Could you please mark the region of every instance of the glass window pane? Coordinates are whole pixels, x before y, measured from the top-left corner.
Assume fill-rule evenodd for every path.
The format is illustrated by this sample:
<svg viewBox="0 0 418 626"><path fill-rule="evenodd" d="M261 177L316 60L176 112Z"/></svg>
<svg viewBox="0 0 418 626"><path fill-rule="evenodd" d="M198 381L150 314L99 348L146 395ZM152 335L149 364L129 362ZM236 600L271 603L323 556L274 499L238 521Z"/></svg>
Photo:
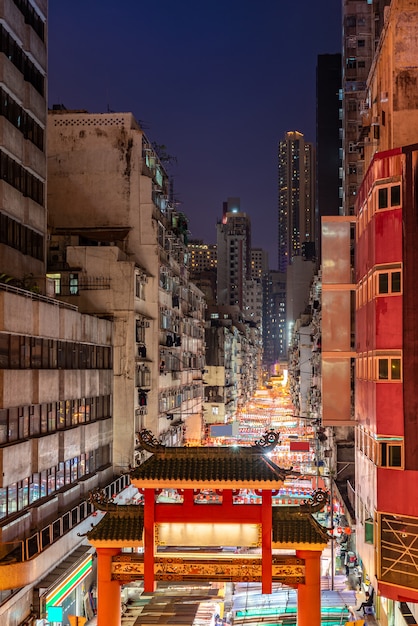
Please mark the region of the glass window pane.
<svg viewBox="0 0 418 626"><path fill-rule="evenodd" d="M402 272L398 271L396 272L392 272L391 279L391 289L392 293L400 293L401 289L401 273Z"/></svg>
<svg viewBox="0 0 418 626"><path fill-rule="evenodd" d="M394 467L401 467L401 446L399 445L390 445L389 448L389 466Z"/></svg>
<svg viewBox="0 0 418 626"><path fill-rule="evenodd" d="M24 507L28 506L29 491L28 490L28 478L26 478L20 482L18 489L18 504L19 510L23 510Z"/></svg>
<svg viewBox="0 0 418 626"><path fill-rule="evenodd" d="M16 408L10 408L9 411L9 431L8 433L9 441L16 441L18 438L18 409Z"/></svg>
<svg viewBox="0 0 418 626"><path fill-rule="evenodd" d="M5 369L9 367L9 335L6 333L0 333L0 367Z"/></svg>
<svg viewBox="0 0 418 626"><path fill-rule="evenodd" d="M8 418L8 413L7 409L0 409L0 444L5 443L7 442L8 430L7 422Z"/></svg>
<svg viewBox="0 0 418 626"><path fill-rule="evenodd" d="M396 186L391 187L391 206L400 206L401 202L400 201L400 185L396 185Z"/></svg>
<svg viewBox="0 0 418 626"><path fill-rule="evenodd" d="M14 483L10 485L9 485L7 489L8 489L8 514L10 514L17 511L17 485L18 484Z"/></svg>
<svg viewBox="0 0 418 626"><path fill-rule="evenodd" d="M30 409L30 434L31 436L40 434L40 405L33 405Z"/></svg>
<svg viewBox="0 0 418 626"><path fill-rule="evenodd" d="M64 477L64 463L60 463L57 470L56 477L56 488L57 490L64 486L65 482Z"/></svg>
<svg viewBox="0 0 418 626"><path fill-rule="evenodd" d="M0 518L6 517L7 513L7 488L1 488L0 491Z"/></svg>
<svg viewBox="0 0 418 626"><path fill-rule="evenodd" d="M29 502L32 503L38 499L39 499L40 495L40 477L39 473L33 473L32 478L29 489Z"/></svg>
<svg viewBox="0 0 418 626"><path fill-rule="evenodd" d="M389 291L389 280L388 273L380 273L378 277L379 281L379 294L387 294Z"/></svg>
<svg viewBox="0 0 418 626"><path fill-rule="evenodd" d="M383 209L388 207L388 189L386 188L379 188L378 193L378 207L379 209Z"/></svg>
<svg viewBox="0 0 418 626"><path fill-rule="evenodd" d="M387 444L385 443L381 443L381 465L382 467L386 467L387 465Z"/></svg>
<svg viewBox="0 0 418 626"><path fill-rule="evenodd" d="M45 497L47 494L47 486L48 478L47 471L45 470L41 472L41 479L40 483L41 491L41 497Z"/></svg>
<svg viewBox="0 0 418 626"><path fill-rule="evenodd" d="M374 524L372 519L366 519L365 522L365 542L371 544L375 543L374 542Z"/></svg>
<svg viewBox="0 0 418 626"><path fill-rule="evenodd" d="M48 405L46 404L42 404L41 407L41 432L44 433L48 432L48 408L47 410Z"/></svg>
<svg viewBox="0 0 418 626"><path fill-rule="evenodd" d="M379 380L387 380L388 378L388 359L383 358L378 360L378 376Z"/></svg>
<svg viewBox="0 0 418 626"><path fill-rule="evenodd" d="M391 379L394 380L400 380L401 378L401 359L399 358L392 358L391 361Z"/></svg>

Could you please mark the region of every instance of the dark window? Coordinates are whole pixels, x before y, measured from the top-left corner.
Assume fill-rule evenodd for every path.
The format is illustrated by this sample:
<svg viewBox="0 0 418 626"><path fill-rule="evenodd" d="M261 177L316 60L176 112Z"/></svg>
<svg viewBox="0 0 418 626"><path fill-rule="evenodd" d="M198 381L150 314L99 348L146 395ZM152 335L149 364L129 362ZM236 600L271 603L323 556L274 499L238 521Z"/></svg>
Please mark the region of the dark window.
<svg viewBox="0 0 418 626"><path fill-rule="evenodd" d="M9 334L5 333L0 333L0 368L9 368Z"/></svg>
<svg viewBox="0 0 418 626"><path fill-rule="evenodd" d="M0 87L0 115L4 116L7 120L23 133L24 137L29 140L41 150L44 148L44 131L40 125L18 104L13 100L11 96Z"/></svg>
<svg viewBox="0 0 418 626"><path fill-rule="evenodd" d="M391 200L391 206L400 206L401 202L401 200L400 185L395 185L390 188Z"/></svg>
<svg viewBox="0 0 418 626"><path fill-rule="evenodd" d="M378 375L379 380L387 380L389 375L388 363L388 359L383 358L378 360L378 368L379 366Z"/></svg>
<svg viewBox="0 0 418 626"><path fill-rule="evenodd" d="M388 190L386 187L382 187L378 189L378 207L379 209L383 209L388 208Z"/></svg>
<svg viewBox="0 0 418 626"><path fill-rule="evenodd" d="M44 77L29 58L23 52L19 45L2 25L0 25L0 52L4 53L5 55L23 75L25 80L31 84L44 97Z"/></svg>
<svg viewBox="0 0 418 626"><path fill-rule="evenodd" d="M401 272L399 271L395 271L397 272L392 272L391 277L391 289L392 293L399 293L401 290Z"/></svg>
<svg viewBox="0 0 418 626"><path fill-rule="evenodd" d="M401 446L399 445L390 445L389 450L389 466L392 467L401 467L402 465L402 455Z"/></svg>
<svg viewBox="0 0 418 626"><path fill-rule="evenodd" d="M385 294L389 292L389 277L387 273L383 273L379 274L379 293L381 294Z"/></svg>
<svg viewBox="0 0 418 626"><path fill-rule="evenodd" d="M30 173L28 171L2 151L0 151L0 175L3 180L18 190L24 195L29 197L39 204L43 205L44 199L44 183ZM12 246L18 248L18 243L16 240L16 233L13 239L11 236Z"/></svg>
<svg viewBox="0 0 418 626"><path fill-rule="evenodd" d="M42 41L43 42L45 41L44 36L45 36L44 29L44 23L42 19L36 12L34 8L28 0L13 0L15 4L21 12L24 18L26 24L30 25Z"/></svg>

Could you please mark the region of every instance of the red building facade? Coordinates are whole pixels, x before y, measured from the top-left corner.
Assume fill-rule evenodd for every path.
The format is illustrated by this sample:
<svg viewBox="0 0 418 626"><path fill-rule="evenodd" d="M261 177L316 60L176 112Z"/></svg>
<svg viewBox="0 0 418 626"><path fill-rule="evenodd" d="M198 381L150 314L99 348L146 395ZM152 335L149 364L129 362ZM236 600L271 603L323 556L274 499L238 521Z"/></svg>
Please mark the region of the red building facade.
<svg viewBox="0 0 418 626"><path fill-rule="evenodd" d="M418 291L416 287L416 276L418 268L418 191L417 186L418 146L414 145L375 154L358 193L356 239L356 396L355 400L356 434L356 478L357 546L369 577L382 599L418 602L418 328Z"/></svg>

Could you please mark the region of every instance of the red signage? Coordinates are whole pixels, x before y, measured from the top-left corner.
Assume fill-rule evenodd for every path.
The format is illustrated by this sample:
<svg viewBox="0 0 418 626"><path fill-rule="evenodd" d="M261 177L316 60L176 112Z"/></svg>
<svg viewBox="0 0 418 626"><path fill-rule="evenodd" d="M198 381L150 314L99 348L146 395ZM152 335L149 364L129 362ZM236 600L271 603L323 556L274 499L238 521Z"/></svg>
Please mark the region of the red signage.
<svg viewBox="0 0 418 626"><path fill-rule="evenodd" d="M304 452L304 451L308 452L310 449L310 445L308 441L291 441L290 444L290 451L300 451Z"/></svg>

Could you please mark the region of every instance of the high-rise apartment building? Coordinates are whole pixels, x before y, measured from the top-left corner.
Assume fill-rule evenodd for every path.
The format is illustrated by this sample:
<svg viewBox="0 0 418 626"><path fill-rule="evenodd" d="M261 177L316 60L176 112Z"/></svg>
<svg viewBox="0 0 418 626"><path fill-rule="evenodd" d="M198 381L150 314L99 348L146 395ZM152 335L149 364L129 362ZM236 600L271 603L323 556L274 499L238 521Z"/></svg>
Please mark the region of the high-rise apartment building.
<svg viewBox="0 0 418 626"><path fill-rule="evenodd" d="M168 193L168 176L157 155L132 115L127 113L93 114L54 109L50 114L49 145L49 211L51 223L51 245L55 249L50 259L49 275L57 282L61 298L76 304L84 311L113 319L115 332L114 403L114 464L122 472L140 462L140 452L135 442L135 434L145 427L169 445L178 445L185 437L199 440L202 430L202 370L204 366L203 342L204 338L203 319L205 305L202 292L190 281L187 263L187 218L170 204ZM97 154L106 155L106 159L98 159Z"/></svg>
<svg viewBox="0 0 418 626"><path fill-rule="evenodd" d="M252 248L251 253L251 277L254 279L262 279L264 275L269 269L268 262L268 252L260 248Z"/></svg>
<svg viewBox="0 0 418 626"><path fill-rule="evenodd" d="M217 225L217 250L218 256L217 277L218 281L217 290L218 305L236 305L244 314L247 306L247 283L251 278L251 227L250 218L240 210L240 199L231 197L224 203L222 220Z"/></svg>
<svg viewBox="0 0 418 626"><path fill-rule="evenodd" d="M418 105L411 86L418 78L418 52L414 43L418 37L418 4L407 0L393 0L384 10L384 23L367 83L363 115L364 151L366 173L358 193L356 207L357 228L356 233L356 350L357 354L355 410L356 418L356 489L357 547L376 591L376 607L383 621L387 623L418 618L418 573L413 548L418 539L418 519L416 483L418 469L417 456L418 437L416 428L417 388L416 373L417 301L415 281L417 262L417 231L416 210L418 118Z"/></svg>
<svg viewBox="0 0 418 626"><path fill-rule="evenodd" d="M209 271L211 270L216 271L217 265L217 248L216 244L207 244L202 241L204 240L190 240L188 244L189 262L189 266L191 273L200 273L204 271Z"/></svg>
<svg viewBox="0 0 418 626"><path fill-rule="evenodd" d="M0 31L0 96L0 197L0 305L2 312L0 326L0 451L1 465L0 512L0 624L34 624L36 619L46 617L48 604L59 603L66 621L70 602L79 611L84 601L84 585L88 590L93 581L93 560L89 546L83 544L82 536L91 526L92 507L88 501L88 491L97 487L106 488L109 495L119 492L128 482L126 477L115 478L112 465L113 330L111 320L81 314L74 305L58 301L54 296L54 282L46 279L47 216L45 204L47 107L46 103L47 35L47 0L20 1L6 0L2 3ZM61 572L53 574L58 563Z"/></svg>
<svg viewBox="0 0 418 626"><path fill-rule="evenodd" d="M369 104L366 95L366 82L374 57L375 51L384 22L385 8L392 0L375 0L371 3L367 0L343 0L343 48L342 53L343 141L342 187L343 191L343 215L353 215L358 188L366 171L364 160L364 153L366 145L371 143L376 151L376 138L367 135L363 121L364 117L369 111ZM374 125L375 121L371 120L369 126Z"/></svg>
<svg viewBox="0 0 418 626"><path fill-rule="evenodd" d="M325 218L326 261L323 265L322 318L322 418L325 425L339 419L345 428L352 420L355 432L355 483L351 492L351 502L355 504L356 530L355 546L362 565L365 583L374 589L374 605L379 622L386 624L416 621L418 616L418 571L414 556L414 546L417 540L416 476L417 472L416 393L416 297L415 278L417 239L416 210L418 116L417 103L410 85L417 83L418 57L415 42L418 36L418 5L408 0L393 0L389 3L344 2L345 47L353 51L351 62L346 53L344 68L354 70L358 59L354 51L365 46L364 32L369 32L373 54L359 99L362 106L355 108L356 93L345 90L346 103L352 102L352 112L359 111L354 123L360 132L362 180L349 195L349 214L339 218ZM355 276L353 280L353 246L355 250ZM355 158L348 148L346 160ZM371 18L370 29L366 18Z"/></svg>
<svg viewBox="0 0 418 626"><path fill-rule="evenodd" d="M296 131L286 132L284 139L279 142L278 151L278 270L283 273L291 263L293 258L299 256L310 259L315 258L315 161L313 144L305 142L304 134Z"/></svg>
<svg viewBox="0 0 418 626"><path fill-rule="evenodd" d="M46 226L45 191L46 169L46 132L47 106L46 102L47 36L46 18L47 14L47 0L39 0L31 3L5 0L0 28L2 78L0 85L0 126L1 136L0 159L0 193L1 201L0 220L0 252L1 272L13 279L15 284L25 279L25 284L30 284L30 277L43 276L45 264Z"/></svg>
<svg viewBox="0 0 418 626"><path fill-rule="evenodd" d="M286 341L286 274L276 271L271 270L263 276L263 365L264 369L271 373L274 373L274 366L287 358Z"/></svg>

